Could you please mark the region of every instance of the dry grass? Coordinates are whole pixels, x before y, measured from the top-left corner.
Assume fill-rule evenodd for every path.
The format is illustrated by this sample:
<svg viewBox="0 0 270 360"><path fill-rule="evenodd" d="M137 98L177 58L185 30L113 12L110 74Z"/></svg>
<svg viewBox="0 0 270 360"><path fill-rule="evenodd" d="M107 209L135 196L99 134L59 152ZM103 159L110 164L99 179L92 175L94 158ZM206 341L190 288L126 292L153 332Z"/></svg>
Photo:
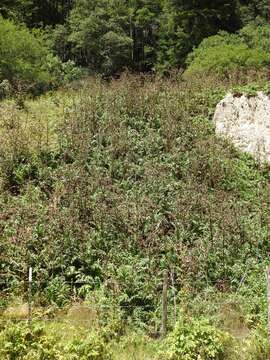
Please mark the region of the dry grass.
<svg viewBox="0 0 270 360"><path fill-rule="evenodd" d="M26 303L12 303L14 304L10 304L4 311L2 315L2 318L5 320L26 320L28 317L28 304Z"/></svg>
<svg viewBox="0 0 270 360"><path fill-rule="evenodd" d="M95 329L97 326L97 313L95 310L88 306L82 303L80 304L81 303L77 304L73 304L69 309L66 315L63 319L65 322L65 320L76 326L84 327L90 329Z"/></svg>
<svg viewBox="0 0 270 360"><path fill-rule="evenodd" d="M159 341L151 339L139 334L130 334L122 338L121 341L116 343L111 346L113 356L113 360L151 360L156 359L157 351L158 351Z"/></svg>
<svg viewBox="0 0 270 360"><path fill-rule="evenodd" d="M85 83L92 83L91 78L79 85L80 90L71 88L61 89L55 92L46 94L37 99L25 99L22 104L18 104L16 100L7 100L0 102L0 124L1 148L24 147L32 151L39 152L41 149L54 150L58 143L57 131L59 124L76 102Z"/></svg>

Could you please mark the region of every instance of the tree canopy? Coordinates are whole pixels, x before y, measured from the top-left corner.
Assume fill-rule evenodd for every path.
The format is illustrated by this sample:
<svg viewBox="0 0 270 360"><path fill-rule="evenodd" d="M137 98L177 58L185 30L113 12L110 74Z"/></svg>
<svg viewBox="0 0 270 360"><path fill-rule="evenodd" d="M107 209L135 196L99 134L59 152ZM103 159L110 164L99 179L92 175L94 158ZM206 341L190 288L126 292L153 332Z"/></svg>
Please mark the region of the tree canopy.
<svg viewBox="0 0 270 360"><path fill-rule="evenodd" d="M97 71L107 75L114 74L125 69L142 72L149 71L158 71L165 72L174 68L185 68L187 55L206 38L216 34L220 31L234 33L250 23L255 21L262 24L270 19L270 0L214 0L193 0L189 1L179 0L66 0L2 0L0 7L0 14L5 18L10 18L16 22L23 23L30 28L41 28L49 34L52 49L63 61L72 60L79 66L85 67L92 71Z"/></svg>

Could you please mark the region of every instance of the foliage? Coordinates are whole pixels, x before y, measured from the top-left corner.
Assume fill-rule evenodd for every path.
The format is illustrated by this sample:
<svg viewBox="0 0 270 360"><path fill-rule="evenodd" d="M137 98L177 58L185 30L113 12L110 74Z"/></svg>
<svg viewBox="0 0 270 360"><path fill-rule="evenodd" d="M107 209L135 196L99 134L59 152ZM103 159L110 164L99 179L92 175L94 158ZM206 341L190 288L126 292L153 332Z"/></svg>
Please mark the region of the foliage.
<svg viewBox="0 0 270 360"><path fill-rule="evenodd" d="M47 57L46 65L44 65L44 69L50 73L51 77L50 81L52 87L56 88L60 86L65 86L72 82L80 79L87 75L87 72L81 68L77 67L74 61L70 60L63 62L56 56L51 55Z"/></svg>
<svg viewBox="0 0 270 360"><path fill-rule="evenodd" d="M60 0L2 0L0 8L0 14L6 17L12 18L14 20L19 20L20 22L24 22L30 27L37 27L45 25L53 25L58 23L62 23L65 19L73 4L73 0L64 1Z"/></svg>
<svg viewBox="0 0 270 360"><path fill-rule="evenodd" d="M0 324L0 357L6 359L111 359L110 342L116 343L132 326L156 337L160 331L160 310L164 269L169 270L170 284L168 292L169 318L168 328L172 328L180 306L185 314L168 339L163 357L174 359L226 359L228 336L216 327L228 326L231 318L224 320L227 311L235 311L247 339L231 344L233 357L237 351L244 360L266 359L269 355L269 343L265 331L259 328L266 325L266 307L264 271L269 253L269 165L260 166L246 154L241 154L227 142L216 138L211 120L216 104L229 89L238 95L254 96L259 90L269 94L270 41L270 5L269 0L184 1L180 0L67 0L2 0L0 6L0 237L0 282L1 306L6 317ZM63 315L72 299L87 305L92 321L90 331L84 321L71 341L66 341L64 329L54 339L49 333L54 324L46 325L46 331L35 324L31 333L24 324L5 324L11 297L20 296L23 303L27 295L25 276L30 265L34 268L33 298L36 306L52 306ZM146 337L132 338L121 344L126 354L139 358L146 347ZM73 82L70 89L48 94L34 103L27 99L26 94L37 95ZM158 72L168 77L119 75L126 70L142 73ZM109 83L96 78L81 80L83 76L98 72L105 78L120 78ZM214 302L208 301L207 296L215 298ZM200 316L211 319L211 324ZM91 331L87 338L82 334ZM256 329L247 335L251 327Z"/></svg>
<svg viewBox="0 0 270 360"><path fill-rule="evenodd" d="M257 24L256 22L252 22L246 26L239 31L239 37L249 48L254 49L260 49L266 52L270 52L270 43L269 39L270 33L270 26L267 24Z"/></svg>
<svg viewBox="0 0 270 360"><path fill-rule="evenodd" d="M237 5L235 0L227 1L204 2L188 1L169 1L164 1L164 15L161 19L160 40L160 48L158 52L158 62L157 66L164 71L179 65L180 64L184 65L185 59L188 54L192 49L193 46L197 46L203 39L211 35L215 34L220 30L226 30L233 32L238 27L236 11Z"/></svg>
<svg viewBox="0 0 270 360"><path fill-rule="evenodd" d="M11 91L11 85L9 81L7 80L2 80L0 84L0 100L2 100L10 95Z"/></svg>
<svg viewBox="0 0 270 360"><path fill-rule="evenodd" d="M188 319L178 322L173 332L166 341L166 346L167 348L161 356L162 359L181 360L197 360L202 359L206 360L217 359L224 359L226 351L226 347L225 343L228 342L228 335L218 330L205 319L193 320L186 320Z"/></svg>
<svg viewBox="0 0 270 360"><path fill-rule="evenodd" d="M44 290L44 294L47 300L50 304L54 304L60 307L64 306L68 302L68 298L70 293L70 289L69 287L64 281L61 277L56 277L49 281L47 286Z"/></svg>
<svg viewBox="0 0 270 360"><path fill-rule="evenodd" d="M37 275L42 274L42 282L37 284L36 293L47 293L47 301L63 305L66 297L74 295L84 298L90 290L105 285L107 295L118 299L117 305L124 310L125 316L157 326L153 321L158 310L163 268L174 268L176 289L188 283L194 293L209 284L221 289L237 288L247 265L251 264L250 272L268 255L269 212L266 205L269 192L269 180L267 169L260 169L252 159L239 153L228 144L216 139L211 123L214 106L223 95L223 90L218 91L216 82L207 90L195 81L190 83L127 76L110 84L93 79L82 89L67 96L69 101L64 110L59 110L61 121L57 124L39 124L36 116L32 125L29 120L30 106L27 112L9 107L1 129L5 140L0 145L1 189L0 205L2 215L0 219L2 270L11 283L22 283L27 266L31 263ZM52 120L57 119L56 113L51 113ZM56 94L52 101L60 103ZM36 112L41 116L38 106Z"/></svg>
<svg viewBox="0 0 270 360"><path fill-rule="evenodd" d="M59 339L55 339L52 335L45 331L44 327L34 323L32 330L29 330L28 325L22 324L13 324L9 323L0 333L0 353L1 359L10 360L60 360L65 359L74 360L78 359L83 360L111 360L111 354L105 341L103 336L98 333L91 333L85 338L76 338L76 337L67 344L63 345L59 343Z"/></svg>
<svg viewBox="0 0 270 360"><path fill-rule="evenodd" d="M87 338L83 340L79 339L75 339L72 343L68 345L67 352L68 352L67 359L74 360L111 360L111 354L102 336L96 333L91 333Z"/></svg>
<svg viewBox="0 0 270 360"><path fill-rule="evenodd" d="M0 106L1 115L0 172L1 177L0 214L0 268L2 277L6 282L0 284L1 297L6 298L15 294L27 297L25 277L30 264L34 270L33 298L36 306L53 304L62 307L72 300L85 301L96 315L94 325L103 328L105 341L115 341L131 324L155 336L159 335L163 273L165 268L170 270L170 284L168 298L170 312L169 327L173 324L174 299L178 304L185 300L187 309L192 299L204 299L204 290L210 288L230 299L233 293L238 293L235 299L246 327L265 322L264 271L269 251L269 167L260 166L249 156L241 154L228 143L216 138L211 121L216 104L233 84L210 78L186 81L127 75L109 83L93 77L74 90L62 91L47 95L36 101L26 101L24 109L20 109L10 100ZM209 304L205 308L211 314L218 311L218 304ZM202 305L193 312L201 313Z"/></svg>
<svg viewBox="0 0 270 360"><path fill-rule="evenodd" d="M266 23L269 21L270 9L270 4L268 0L240 0L239 3L240 7L239 8L241 21L245 25L255 20L261 23Z"/></svg>
<svg viewBox="0 0 270 360"><path fill-rule="evenodd" d="M118 303L118 300L112 297L110 291L104 287L100 287L102 288L94 290L88 292L86 296L86 304L90 309L94 309L96 316L97 323L97 327L102 329L104 338L109 339L117 338L123 334L125 326L124 315L124 310L122 310Z"/></svg>
<svg viewBox="0 0 270 360"><path fill-rule="evenodd" d="M43 68L46 62L46 59L49 53L45 46L42 43L42 38L40 35L32 33L24 26L18 26L11 22L0 17L0 33L1 31L0 48L1 57L0 64L0 79L9 81L18 88L21 86L31 86L31 84L36 83L36 86L47 86L50 80L50 75Z"/></svg>
<svg viewBox="0 0 270 360"><path fill-rule="evenodd" d="M121 0L99 1L71 0L67 1L55 0L3 0L0 9L0 13L6 18L25 23L30 29L37 28L47 29L51 43L56 55L64 62L71 60L78 65L87 67L91 71L96 71L108 76L117 74L127 68L140 72L157 71L166 74L174 68L184 68L187 55L206 38L223 30L233 34L240 29L243 25L254 28L256 34L256 26L266 26L270 8L268 0L256 0L248 1L244 0L210 1L198 2L194 1L152 0L133 0L127 1ZM268 32L262 31L260 35L265 42ZM252 34L251 28L245 30Z"/></svg>
<svg viewBox="0 0 270 360"><path fill-rule="evenodd" d="M62 359L61 353L56 347L53 338L45 336L44 329L38 325L34 326L31 332L26 324L9 324L0 334L0 354L2 359L9 360L52 360L58 360Z"/></svg>
<svg viewBox="0 0 270 360"><path fill-rule="evenodd" d="M269 358L270 350L269 331L265 328L259 328L255 330L253 330L253 331L246 340L243 347L243 351L245 354L245 358L248 360L262 360L267 359Z"/></svg>
<svg viewBox="0 0 270 360"><path fill-rule="evenodd" d="M0 62L0 78L1 84L0 97L2 98L11 94L11 90L16 93L30 92L38 94L55 86L63 85L82 76L82 73L71 60L63 64L57 57L53 55L50 49L46 45L45 38L41 32L36 30L32 31L28 30L24 25L18 25L13 22L0 18L0 33L1 31L0 48L1 59Z"/></svg>
<svg viewBox="0 0 270 360"><path fill-rule="evenodd" d="M190 75L205 72L215 72L229 76L229 73L234 70L242 71L246 71L250 69L254 70L264 68L269 68L270 63L268 37L270 29L268 25L262 26L257 26L250 24L241 30L238 35L221 32L219 34L209 38L204 39L197 49L194 50L189 56L187 61L189 65L186 75Z"/></svg>
<svg viewBox="0 0 270 360"><path fill-rule="evenodd" d="M120 70L127 66L131 49L132 41L125 33L121 27L121 21L125 21L124 15L120 6L119 10L119 14L115 14L117 4L111 7L109 2L105 1L93 1L91 2L80 0L76 4L71 13L69 19L69 24L71 31L69 41L73 44L72 48L74 53L81 64L87 66L93 70L98 70L106 74L110 74ZM117 16L120 22L116 21Z"/></svg>

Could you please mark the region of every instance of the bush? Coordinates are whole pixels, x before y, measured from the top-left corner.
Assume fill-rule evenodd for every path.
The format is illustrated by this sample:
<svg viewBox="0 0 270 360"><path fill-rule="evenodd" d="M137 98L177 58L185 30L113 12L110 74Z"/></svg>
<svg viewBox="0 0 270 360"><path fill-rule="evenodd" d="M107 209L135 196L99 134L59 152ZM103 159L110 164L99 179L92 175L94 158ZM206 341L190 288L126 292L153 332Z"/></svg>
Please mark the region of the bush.
<svg viewBox="0 0 270 360"><path fill-rule="evenodd" d="M264 25L258 26L258 24L254 23L250 23L250 24L241 29L239 33L239 38L250 48L256 48L264 50L262 51L270 52L270 26L268 25Z"/></svg>
<svg viewBox="0 0 270 360"><path fill-rule="evenodd" d="M171 360L213 360L224 359L226 352L226 343L229 338L227 334L223 333L210 324L207 320L203 319L189 321L186 319L177 324L173 332L166 341L166 349L161 356L162 359Z"/></svg>
<svg viewBox="0 0 270 360"><path fill-rule="evenodd" d="M251 69L259 69L263 67L268 67L270 64L270 55L263 51L258 49L250 49L245 45L226 45L208 49L199 54L191 65L186 74L198 73L205 72L217 72L220 74L228 74L228 72L232 70Z"/></svg>
<svg viewBox="0 0 270 360"><path fill-rule="evenodd" d="M10 95L11 89L10 82L7 80L5 79L0 82L0 100L4 99L4 98L8 97L9 93Z"/></svg>
<svg viewBox="0 0 270 360"><path fill-rule="evenodd" d="M72 360L110 360L111 356L110 352L102 336L93 332L86 340L76 339L72 343L68 345L67 349L68 356L67 354L67 359Z"/></svg>
<svg viewBox="0 0 270 360"><path fill-rule="evenodd" d="M31 332L26 324L8 324L4 330L0 334L0 358L7 360L57 360L62 358L59 351L56 347L53 338L46 336L45 335L43 327L36 325L35 324Z"/></svg>
<svg viewBox="0 0 270 360"><path fill-rule="evenodd" d="M259 328L259 329L254 330L249 337L245 340L244 345L242 350L245 355L244 359L249 360L266 360L270 358L270 347L269 334L267 329L263 328Z"/></svg>
<svg viewBox="0 0 270 360"><path fill-rule="evenodd" d="M10 91L10 83L16 92L31 92L35 94L41 93L49 88L58 86L77 79L82 76L82 71L76 67L72 60L63 64L58 57L54 56L51 50L47 44L49 43L40 31L31 31L24 25L18 25L9 20L5 20L0 17L0 31L1 35L0 40L0 99L8 95Z"/></svg>
<svg viewBox="0 0 270 360"><path fill-rule="evenodd" d="M1 35L0 40L0 80L8 80L17 88L30 86L34 83L36 87L40 86L45 87L50 83L50 74L43 68L46 63L46 59L49 54L49 50L44 45L42 36L40 32L31 32L23 25L17 25L9 20L5 20L0 17L0 31Z"/></svg>
<svg viewBox="0 0 270 360"><path fill-rule="evenodd" d="M70 294L70 290L71 292L69 285L60 277L55 277L55 278L51 280L48 284L48 285L44 291L45 296L48 302L57 306L62 307L67 304Z"/></svg>
<svg viewBox="0 0 270 360"><path fill-rule="evenodd" d="M30 107L24 118L18 117L8 106L1 148L0 164L2 181L4 186L0 200L1 255L3 260L3 276L24 285L26 265L30 262L40 278L33 290L45 293L50 301L60 304L76 292L82 298L95 288L104 285L105 293L114 298L125 316L135 318L137 324L150 324L155 334L160 325L152 320L159 315L164 267L174 269L176 289L188 288L191 296L207 286L212 286L224 291L238 289L247 268L252 272L255 264L264 262L269 253L269 171L258 166L248 158L240 155L233 147L215 137L211 121L214 105L223 94L217 91L205 90L206 82L201 83L202 90L195 81L183 83L165 80L150 81L146 78L125 76L122 80L107 84L91 79L80 92L66 94L68 101L63 112L63 121L55 126L57 133L50 132L46 142L46 127L37 127ZM252 307L254 321L263 311L261 301L258 309ZM118 316L111 332L119 334ZM240 292L245 298L254 296L254 292L245 294L243 285ZM63 285L67 282L75 283L71 292ZM8 294L13 289L9 280L4 291ZM58 135L59 149L53 140ZM16 123L23 124L22 129L15 127ZM55 120L55 113L48 113ZM37 112L45 108L37 106ZM57 281L49 282L53 276ZM27 127L30 121L34 127Z"/></svg>
<svg viewBox="0 0 270 360"><path fill-rule="evenodd" d="M45 66L44 64L44 69L50 73L51 77L50 81L52 87L56 88L60 86L65 85L71 82L79 79L83 77L86 73L82 68L77 67L73 61L69 60L66 62L62 62L58 57L51 54L47 57L47 61Z"/></svg>
<svg viewBox="0 0 270 360"><path fill-rule="evenodd" d="M124 333L124 328L125 324L123 318L123 312L117 304L115 300L109 296L109 294L105 292L105 288L102 288L89 292L86 297L86 302L89 308L95 309L97 325L104 330L104 337L107 339L117 338Z"/></svg>
<svg viewBox="0 0 270 360"><path fill-rule="evenodd" d="M245 27L237 34L229 34L225 32L221 32L217 35L204 39L197 49L194 50L189 56L187 60L188 68L185 75L192 75L198 73L211 73L227 74L233 70L243 70L269 68L270 62L270 56L269 52L270 46L269 38L270 30L270 26L256 26L251 24Z"/></svg>

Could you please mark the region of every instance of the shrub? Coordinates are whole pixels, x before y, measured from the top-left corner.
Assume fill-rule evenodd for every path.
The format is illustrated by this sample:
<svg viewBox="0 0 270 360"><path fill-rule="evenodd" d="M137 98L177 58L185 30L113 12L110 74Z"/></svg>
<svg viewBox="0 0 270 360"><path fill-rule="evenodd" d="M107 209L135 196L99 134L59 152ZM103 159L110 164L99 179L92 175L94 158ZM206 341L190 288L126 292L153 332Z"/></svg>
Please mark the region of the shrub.
<svg viewBox="0 0 270 360"><path fill-rule="evenodd" d="M54 304L60 307L64 306L68 301L70 294L70 290L69 285L65 283L64 279L60 277L56 277L50 281L44 292L45 294L46 299L48 300L50 304Z"/></svg>
<svg viewBox="0 0 270 360"><path fill-rule="evenodd" d="M43 87L47 86L50 81L50 74L42 68L46 63L46 59L49 54L49 50L44 45L42 36L40 32L30 32L24 25L17 25L9 20L5 20L0 17L0 31L1 35L0 40L0 80L6 79L18 88L23 87L28 87L35 83L35 85Z"/></svg>
<svg viewBox="0 0 270 360"><path fill-rule="evenodd" d="M229 71L236 70L260 69L265 67L268 68L270 64L270 56L269 52L270 46L269 38L270 28L269 26L256 26L251 24L245 27L237 34L230 34L225 32L221 32L214 36L204 39L197 49L196 49L189 55L187 60L188 68L185 75L192 75L198 73L213 72L217 72L220 74L228 74Z"/></svg>
<svg viewBox="0 0 270 360"><path fill-rule="evenodd" d="M206 73L217 72L220 74L227 74L231 71L238 70L259 69L265 67L269 67L270 63L270 54L260 49L250 49L246 44L233 45L229 44L227 45L223 45L207 48L209 49L202 48L195 52L193 60L185 74L186 75L191 75L197 73L208 72Z"/></svg>
<svg viewBox="0 0 270 360"><path fill-rule="evenodd" d="M31 332L26 324L8 324L5 328L0 334L0 355L1 359L10 360L61 360L61 355L59 351L56 347L53 338L46 336L43 328L35 324Z"/></svg>
<svg viewBox="0 0 270 360"><path fill-rule="evenodd" d="M86 340L77 339L67 346L67 359L72 360L110 360L111 356L110 352L103 338L99 333L91 333Z"/></svg>
<svg viewBox="0 0 270 360"><path fill-rule="evenodd" d="M270 345L269 334L266 328L260 328L255 330L254 330L249 337L245 340L243 348L243 352L245 355L244 359L249 360L266 360L270 358Z"/></svg>
<svg viewBox="0 0 270 360"><path fill-rule="evenodd" d="M77 79L82 76L82 71L71 61L64 63L56 56L54 56L49 46L49 42L39 30L31 31L24 25L18 25L9 20L5 20L0 17L0 31L1 35L0 40L0 99L6 96L10 92L9 85L10 83L16 92L30 92L38 94L49 88L58 86Z"/></svg>
<svg viewBox="0 0 270 360"><path fill-rule="evenodd" d="M47 61L43 68L51 74L51 86L55 88L59 87L60 86L68 84L68 83L79 79L83 77L86 73L82 68L77 67L73 61L69 60L66 62L62 62L58 57L51 54L47 57Z"/></svg>
<svg viewBox="0 0 270 360"><path fill-rule="evenodd" d="M254 264L261 263L269 255L269 171L262 169L247 157L242 156L229 144L215 138L212 123L213 106L223 94L202 89L208 84L192 82L182 82L163 80L150 81L146 78L125 76L122 80L107 84L91 79L84 89L68 95L68 102L63 113L63 121L55 126L61 148L49 153L50 146L55 146L53 139L43 143L46 127L34 127L36 117L31 118L30 105L24 121L7 108L6 131L4 127L0 161L2 182L6 185L0 199L1 254L3 261L3 276L24 285L24 270L30 259L36 274L40 274L42 282L36 282L35 290L45 292L55 303L59 290L64 299L72 295L61 286L72 280L78 295L84 298L88 291L103 284L122 310L125 316L135 318L137 323L151 324L154 333L159 326L153 323L154 313L158 314L162 288L162 269L174 268L176 290L187 287L192 295L208 285L225 291L238 288L248 266L251 272ZM119 333L117 317L111 333ZM11 128L12 121L23 125L22 129ZM52 276L61 278L60 283L49 283ZM24 130L32 120L33 126L26 134ZM40 147L48 150L41 157ZM6 294L12 289L8 281ZM254 316L262 312L253 309ZM37 106L37 112L45 108ZM249 292L246 297L254 297Z"/></svg>
<svg viewBox="0 0 270 360"><path fill-rule="evenodd" d="M251 23L249 24L239 31L239 38L250 48L256 48L261 49L264 51L269 52L270 50L270 27L267 23L267 25L263 25L257 26L259 25L255 23Z"/></svg>
<svg viewBox="0 0 270 360"><path fill-rule="evenodd" d="M166 341L166 349L161 356L162 359L171 360L216 360L224 358L226 351L226 342L229 339L227 334L223 333L210 324L207 320L203 319L188 321L186 318L185 320L178 322L173 332Z"/></svg>
<svg viewBox="0 0 270 360"><path fill-rule="evenodd" d="M0 82L0 100L4 99L5 98L10 94L11 90L10 82L7 80L5 79Z"/></svg>
<svg viewBox="0 0 270 360"><path fill-rule="evenodd" d="M93 291L89 291L86 296L86 303L90 309L94 309L95 313L95 318L97 327L104 329L104 338L108 339L117 338L124 332L125 323L123 317L123 312L117 304L117 301L111 297L108 291L106 293L105 287L102 287Z"/></svg>

